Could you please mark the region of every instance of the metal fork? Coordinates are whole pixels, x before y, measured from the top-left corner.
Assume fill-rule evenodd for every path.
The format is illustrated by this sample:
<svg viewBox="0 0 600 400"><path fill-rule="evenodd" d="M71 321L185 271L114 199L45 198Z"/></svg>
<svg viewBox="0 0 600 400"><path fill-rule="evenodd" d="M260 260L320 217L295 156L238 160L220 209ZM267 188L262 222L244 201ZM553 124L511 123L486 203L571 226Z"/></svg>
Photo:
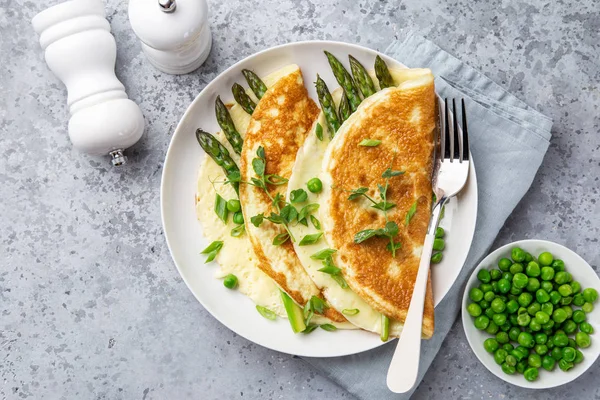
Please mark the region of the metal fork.
<svg viewBox="0 0 600 400"><path fill-rule="evenodd" d="M462 111L462 129L459 128L456 101L452 98L452 116L449 112L449 101L445 99L442 114L442 125L436 140L436 168L434 168L433 187L437 200L433 208L432 213L423 247L420 263L406 320L388 371L387 384L390 390L396 393L406 393L415 385L418 373L421 341L424 304L431 257L436 228L438 227L441 211L446 202L461 191L467 181L469 172L469 147L467 123L464 99L461 99Z"/></svg>

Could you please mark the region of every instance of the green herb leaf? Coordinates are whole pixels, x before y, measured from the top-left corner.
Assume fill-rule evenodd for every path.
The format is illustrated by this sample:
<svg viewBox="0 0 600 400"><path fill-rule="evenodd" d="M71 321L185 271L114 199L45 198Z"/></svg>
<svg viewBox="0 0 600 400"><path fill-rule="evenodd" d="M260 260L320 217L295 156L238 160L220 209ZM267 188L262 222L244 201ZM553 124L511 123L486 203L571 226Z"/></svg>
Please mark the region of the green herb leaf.
<svg viewBox="0 0 600 400"><path fill-rule="evenodd" d="M276 208L279 207L279 203L283 202L284 201L284 197L280 194L282 193L276 193L276 194L273 199L272 204L272 206Z"/></svg>
<svg viewBox="0 0 600 400"><path fill-rule="evenodd" d="M401 175L405 173L405 171L397 171L391 169L391 168L387 168L382 175L382 178L389 178Z"/></svg>
<svg viewBox="0 0 600 400"><path fill-rule="evenodd" d="M317 137L320 141L323 141L323 129L320 123L317 123L316 126L315 133Z"/></svg>
<svg viewBox="0 0 600 400"><path fill-rule="evenodd" d="M288 223L290 223L298 217L298 212L295 207L289 204L286 204L281 210L280 215L283 220Z"/></svg>
<svg viewBox="0 0 600 400"><path fill-rule="evenodd" d="M304 236L301 240L298 245L301 246L309 245L314 244L320 239L323 234L322 231L321 233L311 234Z"/></svg>
<svg viewBox="0 0 600 400"><path fill-rule="evenodd" d="M257 156L262 159L264 160L266 159L265 155L265 151L263 146L259 146L257 150Z"/></svg>
<svg viewBox="0 0 600 400"><path fill-rule="evenodd" d="M337 250L329 248L327 248L319 251L311 255L310 258L316 260L324 260L332 256L335 252L336 254Z"/></svg>
<svg viewBox="0 0 600 400"><path fill-rule="evenodd" d="M359 144L359 146L368 147L375 147L381 144L381 140L371 139L363 139Z"/></svg>
<svg viewBox="0 0 600 400"><path fill-rule="evenodd" d="M386 185L384 186L380 184L377 184L379 192L381 199L385 199L386 197L388 186Z"/></svg>
<svg viewBox="0 0 600 400"><path fill-rule="evenodd" d="M278 234L273 240L272 244L276 246L282 245L284 243L289 240L289 235L286 231L285 233Z"/></svg>
<svg viewBox="0 0 600 400"><path fill-rule="evenodd" d="M304 331L301 332L304 334L308 334L312 332L317 328L318 328L318 325L308 325L308 323Z"/></svg>
<svg viewBox="0 0 600 400"><path fill-rule="evenodd" d="M313 212L319 209L320 205L316 203L312 203L303 207L300 211L298 215L298 220L301 221L303 220L309 215Z"/></svg>
<svg viewBox="0 0 600 400"><path fill-rule="evenodd" d="M337 329L334 325L330 324L324 324L319 326L326 331L332 332L337 330Z"/></svg>
<svg viewBox="0 0 600 400"><path fill-rule="evenodd" d="M260 158L254 158L252 161L252 166L255 173L257 175L260 177L264 176L265 170L265 160Z"/></svg>
<svg viewBox="0 0 600 400"><path fill-rule="evenodd" d="M372 206L374 208L382 211L386 211L396 206L396 204L391 202L382 201Z"/></svg>
<svg viewBox="0 0 600 400"><path fill-rule="evenodd" d="M347 289L348 287L348 285L344 278L340 275L339 274L337 275L332 275L332 277L339 285L342 289Z"/></svg>
<svg viewBox="0 0 600 400"><path fill-rule="evenodd" d="M314 215L310 215L310 219L313 225L316 229L321 230L321 224L320 222Z"/></svg>
<svg viewBox="0 0 600 400"><path fill-rule="evenodd" d="M320 298L316 296L312 296L310 300L311 306L314 311L322 315L324 311L328 306L325 302L325 301Z"/></svg>
<svg viewBox="0 0 600 400"><path fill-rule="evenodd" d="M385 226L384 231L386 236L393 237L397 235L399 231L399 228L396 222L392 221L388 221Z"/></svg>
<svg viewBox="0 0 600 400"><path fill-rule="evenodd" d="M262 189L266 190L266 187L264 181L261 180L253 177L251 179L252 184L257 187Z"/></svg>
<svg viewBox="0 0 600 400"><path fill-rule="evenodd" d="M342 310L342 314L350 316L353 316L358 314L360 310L355 308L356 309L344 309Z"/></svg>
<svg viewBox="0 0 600 400"><path fill-rule="evenodd" d="M265 307L258 305L256 305L256 308L259 313L265 318L271 320L276 320L277 316L275 312L272 311Z"/></svg>
<svg viewBox="0 0 600 400"><path fill-rule="evenodd" d="M272 212L271 213L269 217L265 217L267 220L275 224L283 224L285 221L282 216L279 215Z"/></svg>
<svg viewBox="0 0 600 400"><path fill-rule="evenodd" d="M290 195L290 199L291 203L301 203L307 200L308 198L307 192L303 189L299 189L291 191Z"/></svg>
<svg viewBox="0 0 600 400"><path fill-rule="evenodd" d="M280 176L276 174L269 174L271 175L266 175L264 178L266 183L277 186L285 184L288 182L288 179Z"/></svg>
<svg viewBox="0 0 600 400"><path fill-rule="evenodd" d="M245 231L245 225L242 224L232 229L230 233L232 237L238 237L242 235Z"/></svg>
<svg viewBox="0 0 600 400"><path fill-rule="evenodd" d="M262 223L264 219L264 214L262 213L255 216L251 217L251 222L255 227L259 227Z"/></svg>
<svg viewBox="0 0 600 400"><path fill-rule="evenodd" d="M359 232L355 234L354 239L354 243L358 244L363 242L366 240L378 235L378 234L380 230L372 229L367 229Z"/></svg>
<svg viewBox="0 0 600 400"><path fill-rule="evenodd" d="M418 200L416 200L408 211L405 218L405 223L406 227L408 225L415 214L417 210L417 206Z"/></svg>
<svg viewBox="0 0 600 400"><path fill-rule="evenodd" d="M307 227L308 227L308 221L305 219L301 219L303 220L298 220L298 223L303 225Z"/></svg>
<svg viewBox="0 0 600 400"><path fill-rule="evenodd" d="M237 183L241 182L241 175L239 171L232 171L234 172L230 172L227 176L227 180L231 183Z"/></svg>
<svg viewBox="0 0 600 400"><path fill-rule="evenodd" d="M366 187L360 187L360 188L352 190L351 191L352 194L348 197L348 200L354 200L359 197L365 194L368 190L368 188Z"/></svg>
<svg viewBox="0 0 600 400"><path fill-rule="evenodd" d="M318 270L320 272L322 272L331 275L338 275L341 273L341 269L333 265L328 265Z"/></svg>
<svg viewBox="0 0 600 400"><path fill-rule="evenodd" d="M214 210L218 217L226 224L227 224L228 215L227 202L226 200L217 193L215 201Z"/></svg>
<svg viewBox="0 0 600 400"><path fill-rule="evenodd" d="M401 248L402 246L400 242L398 242L394 243L394 245L392 249L392 244L391 242L387 244L386 247L387 250L393 253L395 253L395 250L397 250Z"/></svg>
<svg viewBox="0 0 600 400"><path fill-rule="evenodd" d="M202 251L201 254L205 254L208 255L207 259L205 260L205 264L213 261L223 246L223 241L214 241Z"/></svg>

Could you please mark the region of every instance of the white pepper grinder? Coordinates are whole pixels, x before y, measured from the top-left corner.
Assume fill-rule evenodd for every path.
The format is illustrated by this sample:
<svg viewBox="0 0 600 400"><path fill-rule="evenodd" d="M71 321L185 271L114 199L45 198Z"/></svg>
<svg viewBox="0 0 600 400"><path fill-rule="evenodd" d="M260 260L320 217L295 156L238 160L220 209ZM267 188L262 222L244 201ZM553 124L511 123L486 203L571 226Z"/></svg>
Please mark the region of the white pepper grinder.
<svg viewBox="0 0 600 400"><path fill-rule="evenodd" d="M45 52L45 59L50 69L67 87L68 95L67 102L71 116L68 126L69 136L75 148L93 155L110 155L114 166L123 165L127 159L122 152L137 142L143 134L144 126L144 118L138 105L129 99L122 84L115 75L116 47L115 39L110 32L110 25L105 16L104 4L102 0L70 0L51 7L37 14L32 21L34 29L39 36L41 46Z"/></svg>
<svg viewBox="0 0 600 400"><path fill-rule="evenodd" d="M169 74L185 74L193 71L202 65L208 56L211 49L212 37L208 21L208 6L206 0L129 0L129 19L133 30L142 43L142 48L151 64L160 70Z"/></svg>

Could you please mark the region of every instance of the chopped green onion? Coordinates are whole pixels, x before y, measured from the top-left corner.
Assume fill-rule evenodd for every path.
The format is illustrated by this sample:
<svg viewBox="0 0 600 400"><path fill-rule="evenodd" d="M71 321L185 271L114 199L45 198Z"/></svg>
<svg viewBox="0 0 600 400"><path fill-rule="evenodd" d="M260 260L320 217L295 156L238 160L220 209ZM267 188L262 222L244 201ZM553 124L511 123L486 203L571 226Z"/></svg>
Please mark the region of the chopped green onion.
<svg viewBox="0 0 600 400"><path fill-rule="evenodd" d="M313 225L316 229L321 230L321 224L320 222L314 215L310 215L310 219Z"/></svg>
<svg viewBox="0 0 600 400"><path fill-rule="evenodd" d="M337 252L337 250L329 248L318 251L309 257L312 259L319 260L324 260L331 256L332 255Z"/></svg>
<svg viewBox="0 0 600 400"><path fill-rule="evenodd" d="M323 129L320 123L317 123L316 126L315 133L317 137L320 141L323 141Z"/></svg>
<svg viewBox="0 0 600 400"><path fill-rule="evenodd" d="M356 309L344 309L342 310L342 314L350 316L353 316L359 313L360 310L355 308Z"/></svg>
<svg viewBox="0 0 600 400"><path fill-rule="evenodd" d="M310 234L303 237L299 243L299 246L302 246L309 245L317 243L323 234L321 231L320 233L314 234Z"/></svg>
<svg viewBox="0 0 600 400"><path fill-rule="evenodd" d="M381 140L371 139L363 139L359 144L359 146L368 147L375 147L381 144Z"/></svg>
<svg viewBox="0 0 600 400"><path fill-rule="evenodd" d="M213 241L210 245L205 248L200 254L207 254L208 256L204 263L206 263L210 262L214 260L216 256L223 246L223 241Z"/></svg>
<svg viewBox="0 0 600 400"><path fill-rule="evenodd" d="M290 238L288 233L286 232L284 233L278 234L273 240L272 244L276 246L282 245L284 243Z"/></svg>
<svg viewBox="0 0 600 400"><path fill-rule="evenodd" d="M275 320L277 317L277 315L272 311L265 307L258 305L256 305L256 308L259 313L265 318L271 320Z"/></svg>
<svg viewBox="0 0 600 400"><path fill-rule="evenodd" d="M240 237L245 231L245 225L241 224L243 225L239 225L231 230L230 235L233 237Z"/></svg>
<svg viewBox="0 0 600 400"><path fill-rule="evenodd" d="M320 329L321 328L327 331L332 332L338 330L336 329L338 328L331 324L322 324L324 325L320 325Z"/></svg>
<svg viewBox="0 0 600 400"><path fill-rule="evenodd" d="M408 211L406 215L405 222L406 227L408 225L415 214L417 210L417 208L418 200L416 200Z"/></svg>
<svg viewBox="0 0 600 400"><path fill-rule="evenodd" d="M227 224L228 216L227 201L217 193L216 192L216 197L215 201L214 210L218 217L226 224Z"/></svg>
<svg viewBox="0 0 600 400"><path fill-rule="evenodd" d="M381 333L380 337L381 341L385 342L388 340L389 336L389 322L390 322L388 317L382 314L381 317Z"/></svg>

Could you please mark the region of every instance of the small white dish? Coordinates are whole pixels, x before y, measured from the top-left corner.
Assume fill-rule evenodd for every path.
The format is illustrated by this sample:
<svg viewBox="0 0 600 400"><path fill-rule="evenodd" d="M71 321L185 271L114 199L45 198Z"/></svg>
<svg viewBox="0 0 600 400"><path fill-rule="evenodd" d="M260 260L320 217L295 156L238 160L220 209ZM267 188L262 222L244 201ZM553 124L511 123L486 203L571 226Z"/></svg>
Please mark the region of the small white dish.
<svg viewBox="0 0 600 400"><path fill-rule="evenodd" d="M476 267L467 283L462 302L462 321L467 339L476 356L488 370L498 377L507 382L521 387L533 389L547 389L567 384L580 376L592 366L600 354L600 336L596 333L600 331L600 306L597 305L589 315L587 321L594 327L594 334L591 334L591 346L585 349L580 349L584 356L583 362L575 365L572 369L567 372L560 370L557 365L551 373L540 367L538 380L531 382L527 381L522 374L509 375L503 372L500 365L495 362L493 354L489 353L484 349L483 342L492 335L475 328L472 317L466 312L466 308L470 302L469 291L480 284L477 279L478 270L485 269L497 268L498 262L503 257L510 258L512 248L519 247L535 257L547 250L557 259L563 260L567 271L572 274L573 279L581 283L582 288L594 288L600 292L600 280L596 273L588 263L573 251L559 244L543 240L522 240L505 245L492 252Z"/></svg>

